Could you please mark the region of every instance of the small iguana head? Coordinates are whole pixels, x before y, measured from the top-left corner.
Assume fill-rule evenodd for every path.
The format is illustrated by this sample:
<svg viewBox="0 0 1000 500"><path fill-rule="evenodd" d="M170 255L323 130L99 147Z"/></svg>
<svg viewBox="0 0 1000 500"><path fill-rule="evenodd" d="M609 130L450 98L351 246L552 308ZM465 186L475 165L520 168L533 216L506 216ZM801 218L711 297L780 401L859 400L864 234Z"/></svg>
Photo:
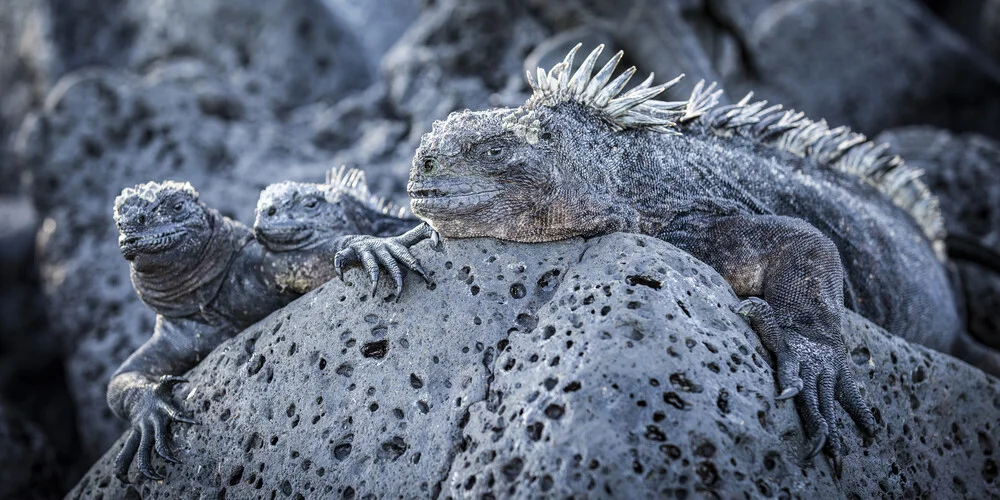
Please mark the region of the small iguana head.
<svg viewBox="0 0 1000 500"><path fill-rule="evenodd" d="M151 182L124 189L114 202L114 217L119 233L119 246L123 255L135 267L144 270L168 266L173 263L194 258L209 240L212 232L211 221L203 206L198 199L198 194L190 184L171 181Z"/></svg>
<svg viewBox="0 0 1000 500"><path fill-rule="evenodd" d="M362 170L341 168L331 172L326 183L283 182L270 185L262 191L255 212L254 233L256 238L272 252L290 251L311 248L334 238L350 234L395 235L414 225L412 219L406 218L406 211L369 193Z"/></svg>
<svg viewBox="0 0 1000 500"><path fill-rule="evenodd" d="M435 122L431 132L424 135L412 163L408 189L414 214L430 223L443 237L489 237L526 242L548 241L596 232L597 221L613 202L607 186L615 168L630 154L622 136L631 129L671 132L680 104L651 100L678 80L652 87L652 76L636 87L619 96L635 69L631 68L612 81L611 76L622 55L621 51L595 75L591 73L604 46L595 49L576 72L570 75L577 46L548 73L539 68L537 82L528 74L534 94L519 108L453 113L444 121Z"/></svg>

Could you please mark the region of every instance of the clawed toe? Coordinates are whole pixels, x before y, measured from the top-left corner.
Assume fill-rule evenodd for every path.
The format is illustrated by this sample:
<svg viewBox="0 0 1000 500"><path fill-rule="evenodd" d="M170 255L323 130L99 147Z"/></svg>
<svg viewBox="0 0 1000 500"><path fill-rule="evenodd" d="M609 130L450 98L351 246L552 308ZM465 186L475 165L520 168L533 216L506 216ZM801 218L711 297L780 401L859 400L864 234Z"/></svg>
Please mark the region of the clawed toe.
<svg viewBox="0 0 1000 500"><path fill-rule="evenodd" d="M789 399L794 397L799 394L802 386L794 386L790 387L786 387L775 399L779 401Z"/></svg>
<svg viewBox="0 0 1000 500"><path fill-rule="evenodd" d="M811 459L821 452L823 448L827 441L827 436L825 433L819 435L814 438L812 447L809 452L806 456L806 461Z"/></svg>

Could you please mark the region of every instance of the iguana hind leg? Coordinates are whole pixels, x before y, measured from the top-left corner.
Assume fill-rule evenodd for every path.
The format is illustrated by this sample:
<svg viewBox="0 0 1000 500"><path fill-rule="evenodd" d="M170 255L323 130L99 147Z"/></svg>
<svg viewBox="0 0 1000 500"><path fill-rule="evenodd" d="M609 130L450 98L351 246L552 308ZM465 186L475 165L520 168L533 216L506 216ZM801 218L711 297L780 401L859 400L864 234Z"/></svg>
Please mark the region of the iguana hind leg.
<svg viewBox="0 0 1000 500"><path fill-rule="evenodd" d="M674 230L664 235L664 239L681 247L719 271L738 295L752 296L738 305L735 310L748 318L766 348L775 355L780 393L776 399L795 398L798 410L813 441L809 458L824 447L836 458L840 454L840 438L835 428L836 416L834 401L838 401L858 425L870 435L875 432L875 419L857 386L841 331L844 308L843 270L836 246L817 229L800 219L778 216L746 215L724 216L696 214L681 219Z"/></svg>

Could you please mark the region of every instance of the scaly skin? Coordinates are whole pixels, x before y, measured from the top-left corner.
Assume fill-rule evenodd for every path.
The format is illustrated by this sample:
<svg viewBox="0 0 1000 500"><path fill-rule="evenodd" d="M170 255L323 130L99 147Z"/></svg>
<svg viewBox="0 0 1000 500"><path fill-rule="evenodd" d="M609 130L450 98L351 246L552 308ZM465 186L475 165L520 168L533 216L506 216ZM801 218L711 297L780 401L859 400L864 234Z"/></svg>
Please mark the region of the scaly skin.
<svg viewBox="0 0 1000 500"><path fill-rule="evenodd" d="M671 84L650 88L650 80L621 96L622 79L609 82L617 58L591 78L599 48L571 75L574 51L548 74L540 69L534 95L520 108L454 113L423 137L413 160L409 188L413 212L446 238L489 237L522 242L541 242L622 231L656 236L683 249L715 268L746 301L732 307L748 319L777 360L778 399L794 398L812 441L810 457L825 447L839 461L841 439L835 428L835 399L864 431L874 434L877 422L858 388L840 328L845 305L894 333L940 350L949 349L961 327L940 255L942 233L935 200L898 158L888 157L858 135L748 100L726 107L716 107L717 94L699 84L689 101L669 103L651 100Z"/></svg>
<svg viewBox="0 0 1000 500"><path fill-rule="evenodd" d="M130 263L130 275L137 294L157 315L153 335L114 372L107 391L108 404L115 414L131 423L132 428L124 446L116 458L116 476L128 483L128 470L134 458L141 474L158 481L165 477L152 466L153 451L171 464L178 462L171 450L169 427L171 421L193 423L171 398L171 388L184 381L181 377L222 342L329 279L334 272L333 259L341 251L365 252L376 238L348 235L326 238L305 249L268 250L254 238L249 228L225 217L200 202L194 189L188 184L169 182L149 183L124 190L115 203L115 218L120 232L119 243L123 255ZM399 252L405 266L411 257L405 248ZM422 238L414 234L405 243L415 243ZM364 225L355 225L350 230L365 231Z"/></svg>
<svg viewBox="0 0 1000 500"><path fill-rule="evenodd" d="M343 267L360 263L368 273L374 296L382 267L389 272L397 290L397 301L402 289L404 268L410 269L429 281L419 262L407 249L428 236L436 239L429 225L422 223L406 211L370 194L366 187L363 171L342 168L332 172L327 183L284 182L270 185L261 193L255 214L254 231L256 238L271 252L291 252L304 257L302 265L288 268L283 279L298 289L312 289L333 277L327 273L334 270L343 278ZM327 242L346 238L351 244L334 256L332 269L327 261L310 257Z"/></svg>

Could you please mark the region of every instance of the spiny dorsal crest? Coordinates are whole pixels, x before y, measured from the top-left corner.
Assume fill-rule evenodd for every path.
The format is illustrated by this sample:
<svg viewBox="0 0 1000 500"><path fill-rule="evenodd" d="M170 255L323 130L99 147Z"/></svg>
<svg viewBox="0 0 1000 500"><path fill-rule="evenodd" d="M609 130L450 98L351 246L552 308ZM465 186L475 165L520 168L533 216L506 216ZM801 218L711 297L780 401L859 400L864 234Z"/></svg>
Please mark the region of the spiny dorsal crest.
<svg viewBox="0 0 1000 500"><path fill-rule="evenodd" d="M365 174L362 170L343 166L327 171L325 184L333 189L341 191L364 203L371 209L383 214L399 218L409 218L409 210L405 207L400 206L383 197L372 194L368 187Z"/></svg>
<svg viewBox="0 0 1000 500"><path fill-rule="evenodd" d="M177 182L168 180L161 183L151 182L136 185L131 188L125 188L116 198L114 204L114 214L117 221L120 210L128 200L140 200L148 204L156 202L158 197L162 194L177 192L182 192L187 194L197 201L198 193L189 182Z"/></svg>
<svg viewBox="0 0 1000 500"><path fill-rule="evenodd" d="M734 105L717 106L722 92L714 83L697 82L688 101L670 102L658 101L653 98L676 84L683 75L661 85L651 86L653 75L626 93L619 95L635 72L633 66L611 81L612 75L624 52L620 51L592 77L595 64L604 47L600 45L590 53L574 74L570 75L575 55L581 45L577 44L564 59L547 72L539 67L536 80L529 71L527 78L534 92L523 107L504 118L503 125L531 143L536 143L544 125L535 111L541 106L552 107L569 101L584 105L605 118L618 129L640 128L658 132L680 134L685 126L704 125L717 136L741 136L813 161L819 166L840 171L859 178L874 187L913 218L930 241L940 259L944 259L944 226L937 199L920 179L922 172L905 164L901 158L887 153L888 144L875 145L864 136L845 127L830 128L824 120L814 121L793 110L783 110L781 105L768 106L766 101L751 102L752 92Z"/></svg>
<svg viewBox="0 0 1000 500"><path fill-rule="evenodd" d="M563 61L555 65L547 72L539 67L536 80L529 71L526 77L534 92L523 108L529 109L527 113L512 115L505 121L505 125L531 140L537 133L541 124L532 116L531 109L541 106L553 107L561 103L574 102L585 106L602 116L619 129L640 128L666 133L678 133L678 124L694 119L716 103L721 92L715 90L714 83L706 90L703 82L699 82L696 92L700 98L686 101L661 101L653 99L679 82L683 74L664 84L652 86L654 77L652 73L641 83L627 92L621 93L636 71L636 67L630 67L613 80L611 78L624 53L620 51L594 75L593 72L596 62L604 48L603 43L593 50L574 73L570 75L575 56L582 44L577 44L566 56Z"/></svg>
<svg viewBox="0 0 1000 500"><path fill-rule="evenodd" d="M945 230L937 199L920 179L922 171L906 165L900 156L888 153L889 144L875 144L861 134L844 127L830 128L825 120L813 121L800 112L785 110L779 105L767 106L767 101L750 102L753 94L749 94L736 104L716 107L705 113L699 121L707 125L715 134L726 136L738 135L795 155L813 160L820 166L840 171L861 179L875 188L912 217L932 244L939 259L945 259L944 244Z"/></svg>

